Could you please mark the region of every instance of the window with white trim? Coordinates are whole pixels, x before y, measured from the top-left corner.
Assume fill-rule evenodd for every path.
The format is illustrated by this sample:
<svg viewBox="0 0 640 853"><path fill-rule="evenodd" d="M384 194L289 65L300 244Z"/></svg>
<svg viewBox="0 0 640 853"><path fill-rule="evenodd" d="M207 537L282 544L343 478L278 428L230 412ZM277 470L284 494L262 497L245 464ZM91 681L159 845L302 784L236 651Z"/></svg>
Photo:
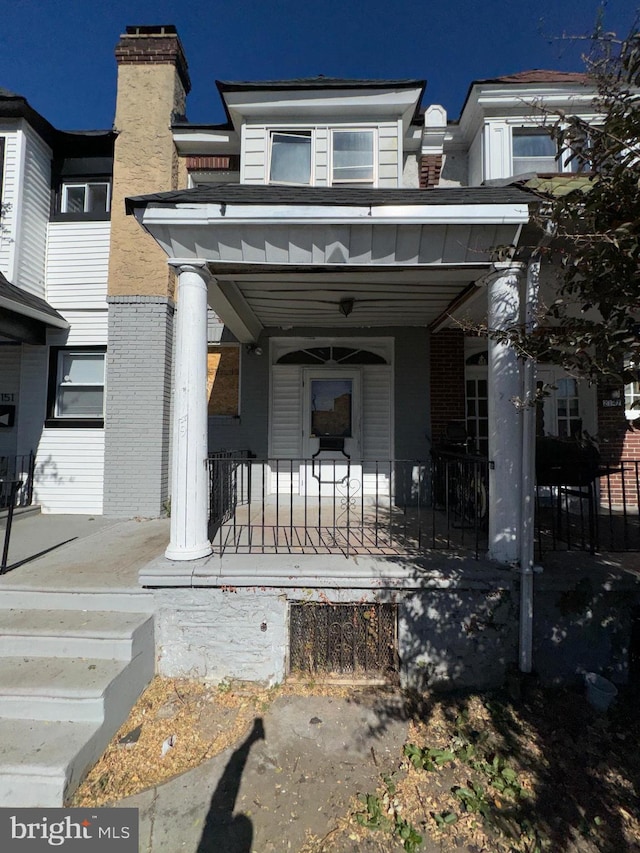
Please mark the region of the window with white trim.
<svg viewBox="0 0 640 853"><path fill-rule="evenodd" d="M66 347L52 347L50 355L49 393L47 426L102 426L104 417L105 375L105 347L70 348Z"/></svg>
<svg viewBox="0 0 640 853"><path fill-rule="evenodd" d="M331 134L332 148L331 184L338 184L373 185L375 181L375 160L374 153L375 133L373 129L334 129Z"/></svg>
<svg viewBox="0 0 640 853"><path fill-rule="evenodd" d="M110 183L106 181L94 182L85 182L63 183L61 190L61 213L70 214L102 214L110 212Z"/></svg>
<svg viewBox="0 0 640 853"><path fill-rule="evenodd" d="M312 135L310 130L284 130L270 132L270 155L269 182L280 184L308 185L312 184Z"/></svg>
<svg viewBox="0 0 640 853"><path fill-rule="evenodd" d="M557 159L558 151L556 142L550 135L547 129L541 127L535 128L530 127L526 128L513 128L512 135L512 175L531 173L553 173L562 171L561 159Z"/></svg>

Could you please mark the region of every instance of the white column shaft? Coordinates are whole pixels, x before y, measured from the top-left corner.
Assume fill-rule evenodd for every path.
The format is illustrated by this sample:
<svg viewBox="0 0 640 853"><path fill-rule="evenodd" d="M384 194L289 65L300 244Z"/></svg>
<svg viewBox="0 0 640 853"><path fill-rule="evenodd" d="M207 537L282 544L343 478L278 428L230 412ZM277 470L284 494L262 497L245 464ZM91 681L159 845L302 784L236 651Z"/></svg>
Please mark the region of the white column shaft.
<svg viewBox="0 0 640 853"><path fill-rule="evenodd" d="M518 532L520 525L521 503L522 449L522 417L513 400L522 396L521 368L515 349L489 336L488 406L489 424L489 491L490 495L489 518L489 557L499 562L507 564L518 562L519 554ZM520 323L520 276L524 265L517 263L496 264L488 285L488 326L490 331L504 331Z"/></svg>
<svg viewBox="0 0 640 853"><path fill-rule="evenodd" d="M189 560L207 556L212 551L208 536L208 514L209 492L207 464L207 408L206 389L207 367L207 286L204 271L196 266L181 266L179 271L176 321L172 442L171 499L171 524L170 543L164 555L169 559Z"/></svg>

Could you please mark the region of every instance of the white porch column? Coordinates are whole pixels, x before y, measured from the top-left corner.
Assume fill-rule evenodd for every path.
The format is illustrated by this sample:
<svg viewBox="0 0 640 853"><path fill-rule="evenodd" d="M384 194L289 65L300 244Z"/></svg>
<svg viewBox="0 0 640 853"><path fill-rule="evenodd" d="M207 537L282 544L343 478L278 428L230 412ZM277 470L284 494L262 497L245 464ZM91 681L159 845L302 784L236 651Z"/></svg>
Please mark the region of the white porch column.
<svg viewBox="0 0 640 853"><path fill-rule="evenodd" d="M515 350L507 344L498 341L490 336L488 348L489 365L488 378L489 453L489 558L507 564L516 563L520 557L518 538L521 513L522 441L522 417L513 400L522 396L521 366ZM520 279L524 270L524 264L518 262L494 263L494 270L488 279L488 327L490 331L504 331L520 323Z"/></svg>
<svg viewBox="0 0 640 853"><path fill-rule="evenodd" d="M179 272L176 317L172 440L171 497L171 522L170 543L164 555L170 560L191 560L209 555L212 549L208 537L208 530L207 411L206 388L207 366L207 280L206 263L202 261L181 262L173 260L169 262Z"/></svg>

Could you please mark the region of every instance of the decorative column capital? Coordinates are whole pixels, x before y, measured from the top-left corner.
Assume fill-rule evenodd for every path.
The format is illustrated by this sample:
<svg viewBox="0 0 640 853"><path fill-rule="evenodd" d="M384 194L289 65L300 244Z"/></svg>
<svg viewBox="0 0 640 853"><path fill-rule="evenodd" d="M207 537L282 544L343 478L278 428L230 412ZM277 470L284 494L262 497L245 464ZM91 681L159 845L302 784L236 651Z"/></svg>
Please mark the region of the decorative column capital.
<svg viewBox="0 0 640 853"><path fill-rule="evenodd" d="M168 258L167 263L179 274L191 271L202 275L206 278L210 278L210 274L208 270L208 262L202 259Z"/></svg>
<svg viewBox="0 0 640 853"><path fill-rule="evenodd" d="M482 284L489 285L498 279L512 277L518 280L526 273L527 266L526 262L509 260L507 261L497 261L492 263L489 271L482 280Z"/></svg>

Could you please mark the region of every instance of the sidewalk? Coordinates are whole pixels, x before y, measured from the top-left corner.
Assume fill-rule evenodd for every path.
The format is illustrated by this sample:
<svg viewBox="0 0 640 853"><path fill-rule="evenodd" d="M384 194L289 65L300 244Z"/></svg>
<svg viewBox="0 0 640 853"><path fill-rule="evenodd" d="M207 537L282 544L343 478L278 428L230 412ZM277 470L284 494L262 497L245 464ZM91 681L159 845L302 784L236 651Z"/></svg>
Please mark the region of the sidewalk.
<svg viewBox="0 0 640 853"><path fill-rule="evenodd" d="M95 515L66 515L27 513L14 516L10 541L7 572L0 577L0 587L95 591L131 589L139 591L138 572L141 567L164 551L169 537L169 519L125 520ZM0 519L0 543L4 543L6 519Z"/></svg>
<svg viewBox="0 0 640 853"><path fill-rule="evenodd" d="M140 853L298 853L309 834L322 838L335 827L337 819L347 814L351 798L360 793L375 793L382 773L391 773L399 766L407 731L402 700L397 695L370 693L357 700L320 696L279 696L262 716L255 719L252 731L234 750L229 749L198 767L159 786L112 804L140 809ZM388 834L373 834L366 844L352 843L360 851L398 851L402 849ZM429 853L428 842L421 851Z"/></svg>

